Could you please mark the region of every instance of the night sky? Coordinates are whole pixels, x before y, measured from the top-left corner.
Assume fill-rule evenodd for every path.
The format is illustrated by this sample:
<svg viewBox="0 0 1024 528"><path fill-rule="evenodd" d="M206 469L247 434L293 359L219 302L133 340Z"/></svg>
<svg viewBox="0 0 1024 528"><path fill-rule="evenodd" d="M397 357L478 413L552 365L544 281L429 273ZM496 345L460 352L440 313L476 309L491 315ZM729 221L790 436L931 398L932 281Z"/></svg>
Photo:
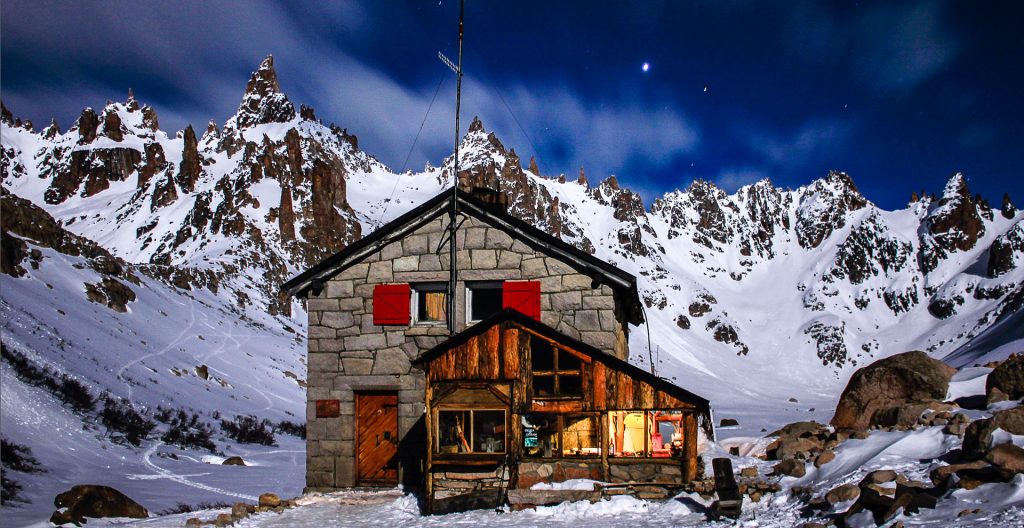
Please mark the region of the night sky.
<svg viewBox="0 0 1024 528"><path fill-rule="evenodd" d="M1004 191L1024 206L1024 179L1020 168L1024 137L1024 2L610 2L505 2L469 0L466 9L463 99L463 134L475 114L526 162L535 154L542 174L575 176L582 165L592 182L611 174L649 199L702 177L730 190L768 176L779 186L797 187L836 169L849 172L867 197L884 208L901 208L915 189L939 193L952 172L964 171L971 187L998 207ZM1 96L12 112L42 128L54 116L65 130L86 106L101 108L107 99L123 101L130 86L141 102L156 107L162 128L173 133L190 123L202 129L211 118L221 124L236 111L249 76L266 54L273 54L281 85L294 104L312 105L325 123L334 122L360 137L360 147L400 171L439 83L444 83L406 168L419 171L427 162L437 165L452 149L455 77L437 58L438 50L457 58L457 1L316 3L212 2L59 2L3 0L0 22Z"/></svg>

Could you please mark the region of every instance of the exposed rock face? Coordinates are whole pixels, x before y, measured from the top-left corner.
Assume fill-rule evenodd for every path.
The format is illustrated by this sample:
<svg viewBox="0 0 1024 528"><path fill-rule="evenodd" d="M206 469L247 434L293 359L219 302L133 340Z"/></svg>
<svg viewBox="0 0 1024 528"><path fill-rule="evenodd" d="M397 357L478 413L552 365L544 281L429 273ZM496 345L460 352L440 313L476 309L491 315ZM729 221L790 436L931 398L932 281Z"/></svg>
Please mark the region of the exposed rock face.
<svg viewBox="0 0 1024 528"><path fill-rule="evenodd" d="M120 117L116 111L111 111L111 109L106 109L103 118L103 135L114 141L121 142L124 138L124 134Z"/></svg>
<svg viewBox="0 0 1024 528"><path fill-rule="evenodd" d="M196 135L191 125L188 125L184 133L183 140L184 144L182 158L177 179L178 186L186 193L194 192L195 184L198 179L202 169L202 159L198 152Z"/></svg>
<svg viewBox="0 0 1024 528"><path fill-rule="evenodd" d="M53 503L59 510L55 511L50 521L56 524L74 523L78 525L85 523L87 518L123 517L136 518L145 518L149 516L149 512L142 506L121 492L113 488L99 485L76 485L69 490L56 496Z"/></svg>
<svg viewBox="0 0 1024 528"><path fill-rule="evenodd" d="M918 258L923 272L928 273L935 269L940 261L953 251L966 251L972 249L985 231L982 215L979 211L979 204L971 195L964 177L961 173L956 173L948 181L937 207L930 211L925 221L926 232L921 232L921 245Z"/></svg>
<svg viewBox="0 0 1024 528"><path fill-rule="evenodd" d="M885 426L902 425L895 423L884 423L893 416L893 411L911 405L926 405L942 401L947 393L949 381L955 370L942 362L931 358L923 352L913 351L899 354L875 362L855 372L841 395L831 424L838 429L863 430L875 425ZM917 424L915 415L914 422L906 425Z"/></svg>
<svg viewBox="0 0 1024 528"><path fill-rule="evenodd" d="M1008 193L1004 193L1001 206L1001 214L1004 218L1009 219L1013 218L1016 214L1017 210L1012 202Z"/></svg>
<svg viewBox="0 0 1024 528"><path fill-rule="evenodd" d="M291 121L296 115L295 108L285 95L281 93L272 57L268 55L253 74L247 86L242 102L234 119L235 126L240 129L260 124Z"/></svg>
<svg viewBox="0 0 1024 528"><path fill-rule="evenodd" d="M99 118L95 111L91 108L85 108L75 126L78 130L80 139L79 144L87 144L91 143L95 140L97 133L97 129L99 125Z"/></svg>
<svg viewBox="0 0 1024 528"><path fill-rule="evenodd" d="M989 277L998 277L1011 271L1024 261L1024 220L1006 232L995 239L990 246L987 272Z"/></svg>
<svg viewBox="0 0 1024 528"><path fill-rule="evenodd" d="M9 109L0 100L0 122L9 125L13 125L14 121L13 115Z"/></svg>
<svg viewBox="0 0 1024 528"><path fill-rule="evenodd" d="M831 171L825 179L814 182L801 197L797 212L797 220L794 229L800 245L806 248L817 248L834 230L844 226L846 213L860 209L868 205L867 201L859 192L853 181L845 172Z"/></svg>
<svg viewBox="0 0 1024 528"><path fill-rule="evenodd" d="M986 382L986 398L988 403L1009 400L1015 400L1024 398L1024 354L1014 354L994 369L988 376Z"/></svg>

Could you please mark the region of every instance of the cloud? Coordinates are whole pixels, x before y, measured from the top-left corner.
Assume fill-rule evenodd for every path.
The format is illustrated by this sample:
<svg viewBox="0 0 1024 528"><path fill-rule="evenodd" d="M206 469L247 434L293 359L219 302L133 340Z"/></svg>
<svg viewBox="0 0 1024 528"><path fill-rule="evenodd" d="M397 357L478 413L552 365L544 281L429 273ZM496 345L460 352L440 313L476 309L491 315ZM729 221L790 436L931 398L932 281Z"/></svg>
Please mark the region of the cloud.
<svg viewBox="0 0 1024 528"><path fill-rule="evenodd" d="M877 4L840 13L817 2L806 2L795 5L788 16L786 41L798 55L812 61L853 69L868 89L880 95L901 97L913 92L916 88L951 65L964 49L961 40L946 23L948 4L937 0L927 0L910 3Z"/></svg>
<svg viewBox="0 0 1024 528"><path fill-rule="evenodd" d="M781 135L764 131L754 131L747 136L748 146L774 165L789 167L801 166L815 159L820 159L833 152L850 137L855 128L854 123L834 118L808 120L790 135Z"/></svg>
<svg viewBox="0 0 1024 528"><path fill-rule="evenodd" d="M712 180L714 184L729 193L733 193L743 186L750 185L769 177L764 171L754 168L731 168L720 171Z"/></svg>

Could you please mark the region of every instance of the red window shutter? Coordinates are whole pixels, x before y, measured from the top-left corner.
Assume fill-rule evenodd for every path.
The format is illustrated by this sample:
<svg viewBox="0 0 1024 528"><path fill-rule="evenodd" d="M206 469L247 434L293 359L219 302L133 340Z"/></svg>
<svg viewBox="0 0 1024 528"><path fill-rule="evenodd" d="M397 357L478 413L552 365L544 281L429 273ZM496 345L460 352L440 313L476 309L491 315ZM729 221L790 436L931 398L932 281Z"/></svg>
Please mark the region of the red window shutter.
<svg viewBox="0 0 1024 528"><path fill-rule="evenodd" d="M540 287L541 285L539 281L507 281L503 283L503 308L512 308L536 320L540 321Z"/></svg>
<svg viewBox="0 0 1024 528"><path fill-rule="evenodd" d="M408 325L411 319L410 314L410 286L406 284L380 284L375 286L373 296L373 324L378 325Z"/></svg>

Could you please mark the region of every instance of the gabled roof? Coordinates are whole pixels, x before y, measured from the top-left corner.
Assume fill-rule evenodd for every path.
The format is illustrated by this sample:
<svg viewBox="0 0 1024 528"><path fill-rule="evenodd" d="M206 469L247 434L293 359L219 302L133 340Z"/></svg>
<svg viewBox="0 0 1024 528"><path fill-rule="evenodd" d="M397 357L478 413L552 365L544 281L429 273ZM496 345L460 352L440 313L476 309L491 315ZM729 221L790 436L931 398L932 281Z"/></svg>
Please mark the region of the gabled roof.
<svg viewBox="0 0 1024 528"><path fill-rule="evenodd" d="M480 335L496 325L506 322L512 322L553 341L564 345L588 356L610 368L624 373L634 379L648 383L654 388L682 401L692 404L706 414L710 408L709 401L660 377L654 375L590 345L566 335L509 307L453 336L417 357L412 363L421 366L440 356L449 350L467 342L471 339Z"/></svg>
<svg viewBox="0 0 1024 528"><path fill-rule="evenodd" d="M538 251L557 258L598 282L612 287L621 298L627 311L627 320L633 324L641 324L644 320L636 285L636 277L537 228L504 212L498 211L463 191L458 191L454 194L460 212L477 218L493 227L501 229ZM292 296L302 296L313 287L315 281L323 282L391 243L399 240L449 211L453 195L452 191L445 191L392 221L307 270L282 285L282 290Z"/></svg>

